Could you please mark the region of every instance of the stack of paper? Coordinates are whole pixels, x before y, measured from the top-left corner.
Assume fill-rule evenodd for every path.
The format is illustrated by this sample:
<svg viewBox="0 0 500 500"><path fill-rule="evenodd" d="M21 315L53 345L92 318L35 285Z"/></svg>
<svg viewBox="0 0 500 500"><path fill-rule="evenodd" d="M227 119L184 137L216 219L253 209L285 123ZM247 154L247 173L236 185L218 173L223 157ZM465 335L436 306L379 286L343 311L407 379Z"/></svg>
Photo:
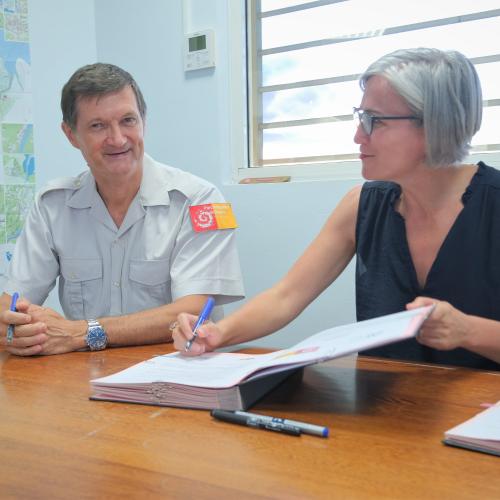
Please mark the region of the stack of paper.
<svg viewBox="0 0 500 500"><path fill-rule="evenodd" d="M463 423L445 432L445 436L444 443L450 445L500 456L500 401L498 403Z"/></svg>
<svg viewBox="0 0 500 500"><path fill-rule="evenodd" d="M413 337L432 310L433 306L410 310L348 325L332 328L316 334L290 348L261 355L252 355L236 353L209 353L196 357L186 357L179 353L155 357L112 375L91 381L92 394L91 399L97 399L195 408L239 410L248 408L297 369L367 349Z"/></svg>

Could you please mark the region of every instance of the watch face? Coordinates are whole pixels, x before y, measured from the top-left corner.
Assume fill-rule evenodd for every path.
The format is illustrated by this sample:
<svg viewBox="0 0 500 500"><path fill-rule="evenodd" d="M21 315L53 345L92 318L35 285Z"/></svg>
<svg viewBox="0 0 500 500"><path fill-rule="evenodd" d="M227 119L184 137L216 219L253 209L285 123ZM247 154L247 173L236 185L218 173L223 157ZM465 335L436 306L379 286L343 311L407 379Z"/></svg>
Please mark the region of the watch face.
<svg viewBox="0 0 500 500"><path fill-rule="evenodd" d="M101 350L105 348L107 344L107 338L105 332L102 327L98 326L88 328L87 341L88 346L92 350Z"/></svg>

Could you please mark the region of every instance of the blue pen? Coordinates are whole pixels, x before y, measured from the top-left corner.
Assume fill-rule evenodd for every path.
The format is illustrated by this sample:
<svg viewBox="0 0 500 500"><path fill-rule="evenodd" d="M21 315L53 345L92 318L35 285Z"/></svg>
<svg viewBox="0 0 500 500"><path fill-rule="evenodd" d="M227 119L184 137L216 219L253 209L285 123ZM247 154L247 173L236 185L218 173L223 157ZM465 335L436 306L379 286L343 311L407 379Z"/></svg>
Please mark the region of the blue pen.
<svg viewBox="0 0 500 500"><path fill-rule="evenodd" d="M215 303L215 299L213 297L209 297L206 302L198 318L193 330L193 337L189 340L187 342L185 347L185 351L189 351L193 343L196 339L198 335L198 328L209 318Z"/></svg>
<svg viewBox="0 0 500 500"><path fill-rule="evenodd" d="M9 344L12 342L14 334L14 325L10 323L7 329L7 343ZM16 311L16 306L19 295L16 291L12 296L10 308L10 311Z"/></svg>

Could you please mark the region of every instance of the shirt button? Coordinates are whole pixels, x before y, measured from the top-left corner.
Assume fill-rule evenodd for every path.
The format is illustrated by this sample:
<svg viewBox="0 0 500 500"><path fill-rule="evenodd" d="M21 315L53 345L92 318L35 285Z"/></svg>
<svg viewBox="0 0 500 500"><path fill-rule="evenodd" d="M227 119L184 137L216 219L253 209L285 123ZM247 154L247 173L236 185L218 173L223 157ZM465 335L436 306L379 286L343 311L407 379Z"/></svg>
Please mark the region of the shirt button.
<svg viewBox="0 0 500 500"><path fill-rule="evenodd" d="M120 283L118 282L113 282L113 285L116 287L120 287Z"/></svg>

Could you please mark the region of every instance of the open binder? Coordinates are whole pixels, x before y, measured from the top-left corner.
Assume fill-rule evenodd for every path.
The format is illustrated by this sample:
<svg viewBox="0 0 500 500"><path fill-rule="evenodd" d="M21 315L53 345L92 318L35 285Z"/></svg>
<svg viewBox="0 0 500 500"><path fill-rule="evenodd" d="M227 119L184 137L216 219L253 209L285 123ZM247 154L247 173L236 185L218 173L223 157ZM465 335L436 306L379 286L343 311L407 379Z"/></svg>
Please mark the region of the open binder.
<svg viewBox="0 0 500 500"><path fill-rule="evenodd" d="M114 374L91 381L91 399L204 409L244 410L248 408L297 370L307 366L375 347L402 340L415 336L421 325L432 311L433 305L325 330L314 335L289 348L264 354L222 353L209 353L196 357L188 357L178 353L157 356Z"/></svg>

